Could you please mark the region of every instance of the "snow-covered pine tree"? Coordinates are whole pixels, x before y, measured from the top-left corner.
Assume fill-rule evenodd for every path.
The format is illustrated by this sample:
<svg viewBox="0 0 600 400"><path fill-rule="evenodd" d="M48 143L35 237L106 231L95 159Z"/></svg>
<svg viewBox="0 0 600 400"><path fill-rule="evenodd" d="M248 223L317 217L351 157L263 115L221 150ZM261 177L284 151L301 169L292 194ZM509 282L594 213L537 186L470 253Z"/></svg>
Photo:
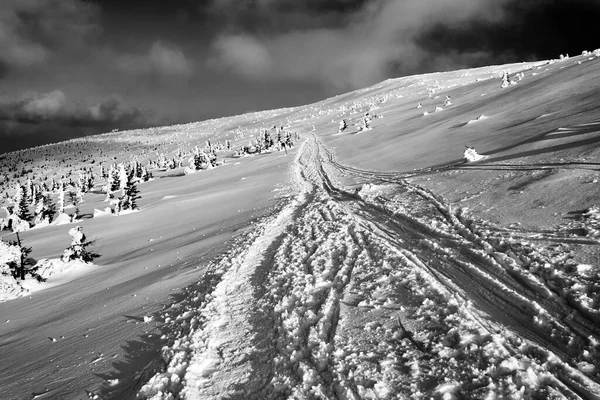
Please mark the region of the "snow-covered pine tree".
<svg viewBox="0 0 600 400"><path fill-rule="evenodd" d="M36 225L40 224L43 220L43 218L42 214L44 207L44 202L43 197L41 197L36 204L36 207L34 213L34 225Z"/></svg>
<svg viewBox="0 0 600 400"><path fill-rule="evenodd" d="M86 192L90 192L93 188L94 184L94 175L91 170L86 173L86 174L84 183L86 187Z"/></svg>
<svg viewBox="0 0 600 400"><path fill-rule="evenodd" d="M509 86L510 86L510 80L508 72L505 70L502 75L502 81L501 88L505 88Z"/></svg>
<svg viewBox="0 0 600 400"><path fill-rule="evenodd" d="M33 184L30 178L28 178L24 187L24 192L26 197L30 204L31 204L32 200L34 197L33 188Z"/></svg>
<svg viewBox="0 0 600 400"><path fill-rule="evenodd" d="M110 189L111 191L115 191L120 189L120 184L119 171L116 166L116 165L112 164L110 168L109 173L109 178L108 178L110 185Z"/></svg>
<svg viewBox="0 0 600 400"><path fill-rule="evenodd" d="M45 196L40 196L37 203L35 213L34 220L34 224L37 225L45 221L50 224L54 216L55 212L55 207L51 200L50 195Z"/></svg>
<svg viewBox="0 0 600 400"><path fill-rule="evenodd" d="M59 181L59 185L57 203L57 211L60 215L64 213L65 203L65 197L64 184L61 179L61 181Z"/></svg>
<svg viewBox="0 0 600 400"><path fill-rule="evenodd" d="M26 268L35 265L35 260L28 257L31 252L31 247L27 247L23 245L17 232L17 241L11 241L7 243L0 240L0 273L5 274L10 274L15 279L25 280L26 275L28 274L42 282L46 280L36 273L37 268Z"/></svg>
<svg viewBox="0 0 600 400"><path fill-rule="evenodd" d="M119 189L124 190L126 186L129 179L129 175L126 169L124 164L119 164L118 169L119 185Z"/></svg>
<svg viewBox="0 0 600 400"><path fill-rule="evenodd" d="M75 206L83 201L83 197L85 192L85 189L83 181L77 183L75 189L75 194L76 204L74 203Z"/></svg>
<svg viewBox="0 0 600 400"><path fill-rule="evenodd" d="M143 182L146 182L150 180L152 176L151 175L148 171L146 167L142 166L141 169L141 178Z"/></svg>
<svg viewBox="0 0 600 400"><path fill-rule="evenodd" d="M78 226L74 228L71 228L68 233L72 238L70 246L63 251L62 262L68 262L74 260L80 260L84 262L92 262L96 258L100 256L99 254L89 250L87 248L95 242L91 241L85 242L86 238L82 231L82 227Z"/></svg>
<svg viewBox="0 0 600 400"><path fill-rule="evenodd" d="M30 188L30 192L28 196L28 200L30 205L33 206L35 205L37 200L39 191L38 188L37 184L31 184ZM28 179L28 183L31 183L30 179L29 181Z"/></svg>
<svg viewBox="0 0 600 400"><path fill-rule="evenodd" d="M29 212L29 202L25 193L25 188L19 184L17 184L16 191L14 199L15 207L14 212L21 220L28 221L32 218Z"/></svg>
<svg viewBox="0 0 600 400"><path fill-rule="evenodd" d="M86 191L86 188L84 183L85 181L84 175L80 172L76 184L76 192L78 193L78 197L80 192L83 193L87 192Z"/></svg>
<svg viewBox="0 0 600 400"><path fill-rule="evenodd" d="M163 153L159 154L157 162L158 167L162 169L167 167L166 155L162 154Z"/></svg>
<svg viewBox="0 0 600 400"><path fill-rule="evenodd" d="M70 190L68 193L69 199L72 205L75 206L79 203L78 198L76 191Z"/></svg>
<svg viewBox="0 0 600 400"><path fill-rule="evenodd" d="M137 200L141 198L139 195L139 191L133 177L129 177L123 190L123 195L119 199L119 210L134 210L138 209Z"/></svg>

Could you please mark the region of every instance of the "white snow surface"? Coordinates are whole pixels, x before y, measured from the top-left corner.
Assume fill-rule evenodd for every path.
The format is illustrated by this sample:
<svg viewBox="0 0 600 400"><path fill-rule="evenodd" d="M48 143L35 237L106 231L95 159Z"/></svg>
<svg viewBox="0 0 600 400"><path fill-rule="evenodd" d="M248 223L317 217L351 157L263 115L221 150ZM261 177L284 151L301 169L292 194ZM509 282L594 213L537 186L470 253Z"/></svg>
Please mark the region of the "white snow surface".
<svg viewBox="0 0 600 400"><path fill-rule="evenodd" d="M0 304L0 383L6 398L215 399L600 399L600 250L598 117L600 61L586 55L571 64L548 62L515 64L387 80L376 85L304 107L268 111L174 127L103 135L82 141L107 148L142 139L172 155L207 140L233 139L234 145L245 145L264 128L281 124L301 135L293 150L241 157L228 167L184 175L183 169L156 171L155 180L140 185L140 212L103 217L104 194L91 192L80 206L84 231L102 256L93 265L68 268L53 261L68 244L68 226L49 226L21 233L21 239L46 268L46 290ZM352 127L366 111L376 109L384 119L373 119L369 133L336 135L338 121L345 118ZM473 145L487 156L476 163L463 162L464 144ZM522 77L516 87L499 88L504 69ZM154 147L142 148L133 156L156 157ZM445 96L452 96L452 107L442 109ZM423 119L416 103L432 111ZM23 354L37 354L35 360L24 359Z"/></svg>

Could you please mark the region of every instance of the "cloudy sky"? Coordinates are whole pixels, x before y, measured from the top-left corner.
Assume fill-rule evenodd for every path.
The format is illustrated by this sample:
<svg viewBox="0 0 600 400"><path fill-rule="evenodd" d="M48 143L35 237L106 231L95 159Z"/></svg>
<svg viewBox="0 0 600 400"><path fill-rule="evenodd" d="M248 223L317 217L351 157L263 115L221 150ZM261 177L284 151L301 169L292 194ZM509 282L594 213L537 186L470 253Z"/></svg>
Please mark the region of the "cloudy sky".
<svg viewBox="0 0 600 400"><path fill-rule="evenodd" d="M257 110L304 104L375 83L383 79L411 74L509 62L556 58L562 53L577 54L600 47L600 0L167 0L0 0L0 153L77 136L119 129L194 121Z"/></svg>

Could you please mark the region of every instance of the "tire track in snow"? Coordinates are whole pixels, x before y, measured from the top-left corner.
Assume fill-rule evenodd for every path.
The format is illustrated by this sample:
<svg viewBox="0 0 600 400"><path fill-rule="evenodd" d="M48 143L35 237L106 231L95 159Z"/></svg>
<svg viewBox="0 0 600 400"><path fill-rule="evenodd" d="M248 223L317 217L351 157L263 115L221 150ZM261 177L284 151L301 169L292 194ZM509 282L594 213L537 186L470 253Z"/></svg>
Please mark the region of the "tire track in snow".
<svg viewBox="0 0 600 400"><path fill-rule="evenodd" d="M478 300L480 306L487 304L485 310L500 318L501 322L521 333L533 342L558 354L566 362L560 375L566 384L558 384L565 393L576 392L585 398L599 395L598 377L590 375L595 381L573 369L577 367L582 347L590 347L597 354L598 329L580 316L573 318L574 314L573 309L556 301L557 295L541 282L526 271L519 270L520 266L512 259L475 235L455 217L443 200L423 188L411 185L404 181L400 183L408 190L416 193L424 200L431 203L443 217L458 238L449 243L447 239L436 242L429 239L421 239L414 249L422 253L428 247L435 252L436 248L445 248L442 257L463 269L463 278L459 279L455 276L458 270L445 268L444 262L436 262L444 280L455 281L462 293L469 288L467 295L472 300ZM362 214L370 208L371 216L366 220L381 225L389 225L389 221L397 216L392 214L385 223L381 223L384 218L379 217L378 207L365 207L361 205ZM412 235L413 239L421 233L433 231L422 222L419 231ZM333 157L325 148L323 160L331 161ZM457 285L444 284L450 290L456 290ZM428 254L427 258L436 259L435 254ZM420 264L423 268L432 271L431 267ZM375 178L375 173L366 172L361 175L368 174ZM339 172L348 173L349 169L344 168ZM498 324L487 324L496 325L494 330L500 331ZM384 179L388 179L389 173L384 173ZM339 170L339 163L333 167ZM379 229L374 232L381 232L385 229ZM434 237L443 235L427 235ZM478 280L473 278L479 274ZM454 254L457 249L460 254Z"/></svg>

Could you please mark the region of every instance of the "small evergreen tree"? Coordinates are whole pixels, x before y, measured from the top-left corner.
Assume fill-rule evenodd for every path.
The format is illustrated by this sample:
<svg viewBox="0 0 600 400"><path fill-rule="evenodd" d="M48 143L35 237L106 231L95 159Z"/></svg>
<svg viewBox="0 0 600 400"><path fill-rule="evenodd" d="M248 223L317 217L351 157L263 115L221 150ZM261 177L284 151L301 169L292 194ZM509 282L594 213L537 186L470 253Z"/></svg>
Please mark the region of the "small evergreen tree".
<svg viewBox="0 0 600 400"><path fill-rule="evenodd" d="M21 219L28 222L31 218L29 211L29 203L26 195L25 194L25 190L23 186L17 184L17 191L15 195L15 214Z"/></svg>
<svg viewBox="0 0 600 400"><path fill-rule="evenodd" d="M85 191L85 188L82 183L82 185L77 184L75 188L76 191L75 192L76 201L77 203L81 203L83 200L84 195Z"/></svg>
<svg viewBox="0 0 600 400"><path fill-rule="evenodd" d="M75 188L76 188L77 196L78 196L87 192L87 188L85 175L81 173L80 172Z"/></svg>
<svg viewBox="0 0 600 400"><path fill-rule="evenodd" d="M119 189L124 190L129 180L129 175L125 167L125 165L121 164L119 164L119 169L118 173L119 181Z"/></svg>
<svg viewBox="0 0 600 400"><path fill-rule="evenodd" d="M95 241L85 241L86 239L81 227L77 225L77 227L70 229L68 233L72 238L71 245L63 252L62 261L67 262L74 260L80 260L84 262L92 262L96 258L100 256L98 253L86 249L91 245L93 245Z"/></svg>
<svg viewBox="0 0 600 400"><path fill-rule="evenodd" d="M38 197L39 193L40 194L38 189L36 185L31 184L30 189L30 191L28 197L29 205L33 206L36 204ZM29 179L28 183L32 182Z"/></svg>
<svg viewBox="0 0 600 400"><path fill-rule="evenodd" d="M146 167L142 166L141 169L141 177L142 181L146 182L151 179L152 176L148 171Z"/></svg>
<svg viewBox="0 0 600 400"><path fill-rule="evenodd" d="M110 185L110 189L111 191L115 191L120 189L120 185L119 172L114 165L111 165L109 173L109 176L108 181Z"/></svg>
<svg viewBox="0 0 600 400"><path fill-rule="evenodd" d="M65 197L64 189L64 185L62 181L60 181L59 184L58 194L57 205L57 210L59 214L63 214L65 205L64 203Z"/></svg>
<svg viewBox="0 0 600 400"><path fill-rule="evenodd" d="M68 192L69 198L70 201L73 206L77 206L78 202L79 203L77 194L76 192L71 190L71 191Z"/></svg>
<svg viewBox="0 0 600 400"><path fill-rule="evenodd" d="M126 183L122 197L119 200L120 206L120 210L134 210L138 209L137 200L141 198L139 195L139 191L133 177L130 177Z"/></svg>
<svg viewBox="0 0 600 400"><path fill-rule="evenodd" d="M44 196L40 196L37 203L35 212L34 221L36 225L46 220L49 222L51 222L55 213L55 207L51 200L49 195Z"/></svg>
<svg viewBox="0 0 600 400"><path fill-rule="evenodd" d="M32 258L28 257L31 252L32 248L23 245L17 232L17 241L9 241L7 248L12 249L13 253L15 253L11 260L7 264L14 279L18 279L25 280L27 274L28 274L42 282L46 280L36 273L37 268L27 268L35 265L37 263Z"/></svg>
<svg viewBox="0 0 600 400"><path fill-rule="evenodd" d="M24 191L26 199L31 203L32 199L34 196L34 191L33 184L30 178L28 178L26 182L26 184L24 188Z"/></svg>

